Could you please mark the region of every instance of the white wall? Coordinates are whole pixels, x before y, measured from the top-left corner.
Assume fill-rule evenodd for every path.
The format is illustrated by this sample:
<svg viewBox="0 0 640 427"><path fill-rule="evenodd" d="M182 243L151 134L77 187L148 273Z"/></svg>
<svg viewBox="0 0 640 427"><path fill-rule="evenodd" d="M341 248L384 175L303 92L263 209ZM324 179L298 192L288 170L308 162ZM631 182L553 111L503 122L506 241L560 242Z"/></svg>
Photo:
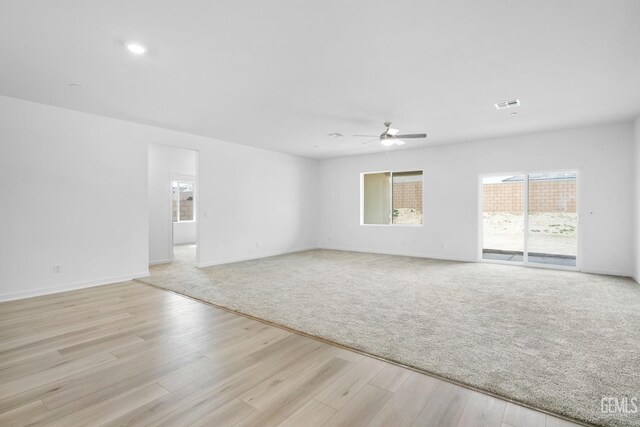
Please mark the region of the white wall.
<svg viewBox="0 0 640 427"><path fill-rule="evenodd" d="M200 265L206 265L269 255L316 246L317 200L317 161L216 140L0 96L0 197L2 201L0 212L0 299L9 299L108 282L147 274L148 244L147 152L149 143L199 150L199 200L197 206L200 230ZM61 273L53 273L53 264L61 264Z"/></svg>
<svg viewBox="0 0 640 427"><path fill-rule="evenodd" d="M114 125L113 120L22 101L0 97L0 196L2 208L0 212L0 299L25 296L57 290L115 281L147 274L147 255L146 144L131 142L132 136L127 137L127 126ZM53 273L53 265L60 265L60 273Z"/></svg>
<svg viewBox="0 0 640 427"><path fill-rule="evenodd" d="M183 175L195 177L197 173L197 151L182 149L173 147L150 144L148 150L149 155L148 172L149 222L149 260L150 264L169 262L172 258L172 226L174 237L174 244L195 242L196 234L196 222L178 223L172 223L171 208L171 202L172 196L170 188L172 179L176 175Z"/></svg>
<svg viewBox="0 0 640 427"><path fill-rule="evenodd" d="M634 183L634 205L633 209L634 243L634 249L633 253L634 257L634 267L633 276L636 281L640 283L640 116L634 121L633 161L634 171L634 175L633 179Z"/></svg>
<svg viewBox="0 0 640 427"><path fill-rule="evenodd" d="M633 209L634 204L632 151L633 127L628 123L583 128L411 150L321 161L320 170L321 217L319 243L321 247L472 261L478 260L479 222L479 175L489 173L579 169L580 261L583 271L629 275L633 273ZM360 173L384 170L424 170L424 226L360 226Z"/></svg>
<svg viewBox="0 0 640 427"><path fill-rule="evenodd" d="M177 222L173 223L173 245L190 244L196 244L197 233L196 222L194 221L184 221L182 222Z"/></svg>

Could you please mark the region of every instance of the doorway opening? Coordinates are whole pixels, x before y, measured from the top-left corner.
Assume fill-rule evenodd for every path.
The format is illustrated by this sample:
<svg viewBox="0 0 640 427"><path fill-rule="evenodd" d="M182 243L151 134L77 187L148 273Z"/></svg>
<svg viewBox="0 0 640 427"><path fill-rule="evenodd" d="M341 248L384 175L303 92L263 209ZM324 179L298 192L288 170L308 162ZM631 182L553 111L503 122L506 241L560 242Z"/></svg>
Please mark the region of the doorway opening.
<svg viewBox="0 0 640 427"><path fill-rule="evenodd" d="M562 172L497 175L489 175L481 177L482 197L481 220L482 224L481 251L482 260L489 261L554 266L562 268L576 268L578 259L578 225L577 196L578 175L576 171L560 171Z"/></svg>
<svg viewBox="0 0 640 427"><path fill-rule="evenodd" d="M148 150L149 238L149 265L173 263L179 263L194 266L198 266L198 202L199 187L198 180L198 152L193 150L150 144Z"/></svg>
<svg viewBox="0 0 640 427"><path fill-rule="evenodd" d="M173 261L191 265L196 265L197 240L196 205L196 179L195 175L174 175L171 182L172 202L172 241Z"/></svg>

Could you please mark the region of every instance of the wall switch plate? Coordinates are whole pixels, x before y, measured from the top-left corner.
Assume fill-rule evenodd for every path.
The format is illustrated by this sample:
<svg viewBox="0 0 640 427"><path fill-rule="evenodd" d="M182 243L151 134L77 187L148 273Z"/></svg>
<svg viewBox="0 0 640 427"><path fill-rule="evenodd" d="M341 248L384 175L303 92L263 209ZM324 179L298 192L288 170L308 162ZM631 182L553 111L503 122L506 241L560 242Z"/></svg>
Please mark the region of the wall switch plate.
<svg viewBox="0 0 640 427"><path fill-rule="evenodd" d="M60 265L54 265L53 268L53 273L60 273Z"/></svg>

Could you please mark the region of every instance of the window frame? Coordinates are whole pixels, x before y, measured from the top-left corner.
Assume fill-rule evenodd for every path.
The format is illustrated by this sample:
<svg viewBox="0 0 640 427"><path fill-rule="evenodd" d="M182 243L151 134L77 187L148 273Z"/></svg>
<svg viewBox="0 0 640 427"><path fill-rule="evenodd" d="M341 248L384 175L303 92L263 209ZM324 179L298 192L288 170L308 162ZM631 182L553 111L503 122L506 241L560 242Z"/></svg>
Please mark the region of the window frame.
<svg viewBox="0 0 640 427"><path fill-rule="evenodd" d="M176 220L174 221L172 220L172 224L181 223L185 223L196 222L196 183L194 179L187 177L173 177L172 182L172 205L174 200L173 187L173 183L175 182L178 193L178 197L176 201ZM180 184L184 183L192 185L193 201L193 218L190 220L180 220L180 207L181 203L180 196Z"/></svg>
<svg viewBox="0 0 640 427"><path fill-rule="evenodd" d="M360 226L385 227L424 227L424 170L420 168L414 168L416 169L394 170L396 171L388 170L384 170L364 172L360 173ZM393 223L392 215L393 209L393 175L396 174L408 173L410 172L420 172L422 177L422 223L418 224L401 224ZM365 196L364 191L364 185L365 175L374 174L390 173L390 204L391 208L389 214L389 224L369 224L364 222L364 200Z"/></svg>

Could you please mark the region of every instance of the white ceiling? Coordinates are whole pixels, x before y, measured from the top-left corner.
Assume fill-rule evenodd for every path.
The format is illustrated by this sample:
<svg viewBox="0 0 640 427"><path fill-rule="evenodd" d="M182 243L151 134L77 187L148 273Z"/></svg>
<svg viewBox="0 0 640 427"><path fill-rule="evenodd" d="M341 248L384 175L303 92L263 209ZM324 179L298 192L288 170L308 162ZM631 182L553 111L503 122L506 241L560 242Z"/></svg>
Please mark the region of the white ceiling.
<svg viewBox="0 0 640 427"><path fill-rule="evenodd" d="M459 1L285 0L30 0L0 0L0 94L314 158L334 157L385 150L377 142L364 146L351 134L380 134L387 119L403 133L428 132L427 142L407 142L409 148L589 124L631 119L640 114L640 0L473 0ZM494 102L520 97L522 105L514 117L510 110L496 111ZM135 57L123 48L125 41L138 40L149 48L147 56ZM334 139L326 134L338 131L346 136ZM81 85L81 89L69 87L70 82Z"/></svg>

